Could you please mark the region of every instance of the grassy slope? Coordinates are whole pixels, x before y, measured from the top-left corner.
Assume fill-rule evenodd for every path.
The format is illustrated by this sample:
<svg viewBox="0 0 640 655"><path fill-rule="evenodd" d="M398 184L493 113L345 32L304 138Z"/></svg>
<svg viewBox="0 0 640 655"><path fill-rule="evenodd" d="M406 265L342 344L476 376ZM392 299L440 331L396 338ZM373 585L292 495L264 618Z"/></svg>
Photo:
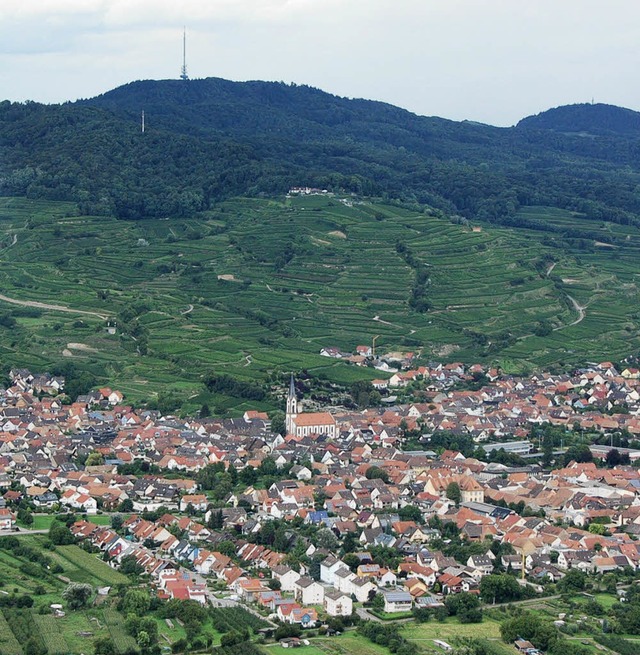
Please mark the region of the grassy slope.
<svg viewBox="0 0 640 655"><path fill-rule="evenodd" d="M532 231L484 227L478 232L439 217L420 214L389 205L357 204L351 207L335 199L314 197L279 201L241 199L229 201L196 220L150 220L131 222L75 215L71 204L0 198L0 288L9 297L61 305L112 316L139 300L150 308L140 319L149 330L149 355L139 357L130 338L106 335L102 318L46 310L38 317L18 317L19 329L6 334L0 345L2 361L42 369L66 358L84 363L132 399L152 397L160 388L191 398L193 408L211 400L201 393L200 375L207 371L225 372L248 380L265 380L271 372L306 369L340 383L380 376L378 372L348 366L318 355L324 345L351 350L379 335L378 348L420 351L426 358L497 362L513 369L621 357L639 346L636 264L640 242L638 229L614 225L589 227L627 239L623 248L592 247L593 253L555 246L551 236ZM429 298L433 311L419 315L407 306L415 274L394 249L399 240L430 270ZM570 229L571 214L531 207L527 211ZM260 403L217 397L214 408L237 413ZM294 242L295 257L279 271L274 264L288 242ZM545 337L532 336L537 323L544 318L560 329ZM583 322L570 326L579 316L567 295L588 308ZM507 348L492 346L507 331L519 338ZM549 277L545 276L544 256L557 262ZM484 334L487 342L481 345L468 331ZM13 308L2 301L1 310Z"/></svg>

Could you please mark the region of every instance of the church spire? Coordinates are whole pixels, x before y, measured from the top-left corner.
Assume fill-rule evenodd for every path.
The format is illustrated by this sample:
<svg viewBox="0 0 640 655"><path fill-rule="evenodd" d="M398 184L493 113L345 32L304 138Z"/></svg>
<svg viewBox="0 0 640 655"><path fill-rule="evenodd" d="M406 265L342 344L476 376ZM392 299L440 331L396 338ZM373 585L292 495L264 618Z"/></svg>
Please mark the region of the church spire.
<svg viewBox="0 0 640 655"><path fill-rule="evenodd" d="M290 379L290 385L286 405L286 415L285 419L287 434L291 434L293 430L293 424L298 412L297 411L297 400L293 372Z"/></svg>

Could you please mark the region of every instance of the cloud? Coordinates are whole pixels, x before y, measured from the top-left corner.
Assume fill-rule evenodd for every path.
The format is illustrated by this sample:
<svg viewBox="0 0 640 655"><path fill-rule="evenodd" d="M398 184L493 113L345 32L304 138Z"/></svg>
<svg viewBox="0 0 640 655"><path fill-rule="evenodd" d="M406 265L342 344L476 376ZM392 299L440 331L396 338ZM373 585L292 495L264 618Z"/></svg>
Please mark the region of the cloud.
<svg viewBox="0 0 640 655"><path fill-rule="evenodd" d="M0 84L9 98L54 101L90 96L134 79L175 77L180 73L182 25L186 25L189 73L193 77L219 76L237 80L258 79L304 82L338 94L384 100L422 114L509 124L526 115L558 104L596 99L640 108L640 95L635 82L640 56L636 46L640 4L622 0L538 0L526 3L506 0L182 0L0 0Z"/></svg>

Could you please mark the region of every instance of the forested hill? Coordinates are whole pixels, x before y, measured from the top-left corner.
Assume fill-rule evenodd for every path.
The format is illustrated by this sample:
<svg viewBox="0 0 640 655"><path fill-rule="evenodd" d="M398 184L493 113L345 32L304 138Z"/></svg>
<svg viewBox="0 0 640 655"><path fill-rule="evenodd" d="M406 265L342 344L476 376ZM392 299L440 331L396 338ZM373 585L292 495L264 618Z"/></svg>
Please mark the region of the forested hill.
<svg viewBox="0 0 640 655"><path fill-rule="evenodd" d="M568 133L582 133L588 135L601 135L640 136L640 113L627 109L615 106L603 104L575 104L551 109L534 116L527 117L518 123L519 128L552 130Z"/></svg>
<svg viewBox="0 0 640 655"><path fill-rule="evenodd" d="M176 80L134 82L92 99L58 105L0 103L0 193L77 201L83 211L132 219L167 216L189 216L211 207L218 200L237 195L281 194L293 186L309 185L424 203L472 218L510 224L520 221L516 214L523 205L547 205L578 211L587 218L627 223L640 222L640 197L635 191L640 181L640 136L637 113L613 107L580 105L566 107L524 120L510 129L420 116L384 103L336 97L311 87L262 82L237 83L214 78L185 82ZM140 133L140 111L145 110L147 131Z"/></svg>

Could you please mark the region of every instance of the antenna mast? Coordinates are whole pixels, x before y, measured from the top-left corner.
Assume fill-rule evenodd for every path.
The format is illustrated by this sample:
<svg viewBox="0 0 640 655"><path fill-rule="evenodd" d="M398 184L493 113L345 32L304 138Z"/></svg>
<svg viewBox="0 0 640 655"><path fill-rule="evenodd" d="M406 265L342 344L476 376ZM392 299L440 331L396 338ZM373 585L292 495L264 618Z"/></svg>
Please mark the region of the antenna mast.
<svg viewBox="0 0 640 655"><path fill-rule="evenodd" d="M190 78L188 78L186 62L186 28L184 28L183 33L183 62L181 72L180 79L186 81Z"/></svg>

